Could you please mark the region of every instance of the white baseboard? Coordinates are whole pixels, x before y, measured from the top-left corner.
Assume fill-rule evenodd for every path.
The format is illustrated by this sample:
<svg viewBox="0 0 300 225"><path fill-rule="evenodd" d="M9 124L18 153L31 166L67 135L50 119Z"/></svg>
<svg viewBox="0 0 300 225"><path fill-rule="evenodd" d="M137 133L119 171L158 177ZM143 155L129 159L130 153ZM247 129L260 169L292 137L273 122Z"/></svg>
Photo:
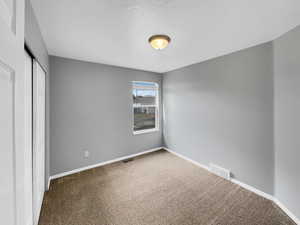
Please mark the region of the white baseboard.
<svg viewBox="0 0 300 225"><path fill-rule="evenodd" d="M297 225L300 225L300 220L289 210L277 199L273 196L262 191L250 185L244 183L235 179L230 179L230 181L252 192L267 199L272 201L273 202L287 214ZM184 156L165 147L162 148L169 152L196 165L197 166L206 170L209 172L211 172L208 166L201 164L189 158Z"/></svg>
<svg viewBox="0 0 300 225"><path fill-rule="evenodd" d="M70 171L57 174L49 177L48 186L48 191L49 189L51 180L55 179L69 175L81 172L87 170L102 166L116 162L128 159L145 154L157 151L161 149L163 149L163 147L157 147L159 148L155 148L141 152L135 154L129 155L111 160L103 162L88 166L76 169Z"/></svg>
<svg viewBox="0 0 300 225"><path fill-rule="evenodd" d="M50 187L51 177L49 177L47 185L46 189L47 187L46 191L48 191Z"/></svg>
<svg viewBox="0 0 300 225"><path fill-rule="evenodd" d="M300 225L300 219L299 219L286 207L277 199L275 197L274 200L273 200L276 205L277 203L277 206L281 208L297 225Z"/></svg>
<svg viewBox="0 0 300 225"><path fill-rule="evenodd" d="M145 154L157 151L161 149L164 149L169 152L185 160L190 162L199 167L211 172L208 166L202 164L169 149L165 147L157 147L159 148L155 148L135 154L130 155L103 162L96 164L80 168L70 171L50 176L48 183L48 191L49 189L51 180L69 175L87 170L120 161L128 159ZM230 181L256 194L274 202L279 207L298 225L300 225L300 220L289 210L277 199L273 196L255 188L250 185L246 184L235 179L231 179Z"/></svg>
<svg viewBox="0 0 300 225"><path fill-rule="evenodd" d="M258 189L251 186L235 179L228 180L244 188L261 196L268 199L273 201L274 197L271 195L259 190ZM210 168L207 166L199 163L180 154L173 151L169 149L164 147L163 149L164 149L169 152L175 155L192 163L206 170L211 173ZM212 173L215 175L218 175L214 173Z"/></svg>
<svg viewBox="0 0 300 225"><path fill-rule="evenodd" d="M163 147L163 149L181 158L194 164L197 166L209 171L210 173L210 171L209 167L199 163L200 162L197 162L178 153L171 150L165 147Z"/></svg>
<svg viewBox="0 0 300 225"><path fill-rule="evenodd" d="M231 183L232 182L252 192L269 200L274 201L274 197L273 196L258 189L254 187L244 183L235 179L231 179Z"/></svg>

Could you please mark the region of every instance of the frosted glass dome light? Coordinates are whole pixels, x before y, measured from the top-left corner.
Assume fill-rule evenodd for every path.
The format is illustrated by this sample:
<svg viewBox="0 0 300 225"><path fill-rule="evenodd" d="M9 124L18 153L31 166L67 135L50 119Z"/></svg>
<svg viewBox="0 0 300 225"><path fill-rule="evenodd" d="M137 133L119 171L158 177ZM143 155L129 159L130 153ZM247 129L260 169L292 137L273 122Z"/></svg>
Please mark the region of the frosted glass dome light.
<svg viewBox="0 0 300 225"><path fill-rule="evenodd" d="M152 47L157 50L161 50L167 47L171 40L169 36L165 35L154 35L149 38L149 42Z"/></svg>

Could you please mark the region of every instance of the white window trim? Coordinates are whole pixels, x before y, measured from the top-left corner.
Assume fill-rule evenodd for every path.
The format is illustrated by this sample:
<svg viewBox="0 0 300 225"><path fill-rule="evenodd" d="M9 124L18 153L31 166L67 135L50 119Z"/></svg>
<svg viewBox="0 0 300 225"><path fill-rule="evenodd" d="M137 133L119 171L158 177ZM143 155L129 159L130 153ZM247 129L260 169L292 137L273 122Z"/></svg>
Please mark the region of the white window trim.
<svg viewBox="0 0 300 225"><path fill-rule="evenodd" d="M157 132L160 130L157 128L153 128L155 129L148 129L136 131L133 131L133 134L136 135L150 133Z"/></svg>
<svg viewBox="0 0 300 225"><path fill-rule="evenodd" d="M131 90L135 89L133 88L142 89L152 89L150 90L156 89L157 93L156 100L156 104L154 105L150 105L136 106L135 107L134 102L132 98L132 107L133 117L132 126L133 134L136 135L150 133L154 132L158 132L160 129L160 112L159 101L160 97L159 84L156 82L135 81L132 81ZM147 129L135 131L134 128L134 108L141 108L143 107L156 107L155 116L155 128L151 129ZM149 87L133 85L136 82L152 84L155 84L156 88L151 87L151 88Z"/></svg>

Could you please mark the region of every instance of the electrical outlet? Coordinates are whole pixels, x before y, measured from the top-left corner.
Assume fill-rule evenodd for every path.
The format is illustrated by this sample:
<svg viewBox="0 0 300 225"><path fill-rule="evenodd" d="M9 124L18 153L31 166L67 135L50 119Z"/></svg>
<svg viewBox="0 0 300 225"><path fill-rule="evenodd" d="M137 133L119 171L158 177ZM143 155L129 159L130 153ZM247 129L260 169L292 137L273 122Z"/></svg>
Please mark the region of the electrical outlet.
<svg viewBox="0 0 300 225"><path fill-rule="evenodd" d="M87 158L89 157L89 151L88 150L84 150L84 157Z"/></svg>

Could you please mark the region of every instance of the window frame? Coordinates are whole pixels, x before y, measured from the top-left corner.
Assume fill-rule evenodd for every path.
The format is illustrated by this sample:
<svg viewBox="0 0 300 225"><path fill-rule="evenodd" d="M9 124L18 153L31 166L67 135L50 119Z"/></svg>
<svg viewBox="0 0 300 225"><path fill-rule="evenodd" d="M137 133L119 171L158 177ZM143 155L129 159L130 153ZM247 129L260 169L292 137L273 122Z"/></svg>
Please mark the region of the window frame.
<svg viewBox="0 0 300 225"><path fill-rule="evenodd" d="M132 124L132 130L134 135L150 133L159 131L160 123L160 109L159 104L160 92L159 87L160 87L158 82L140 81L132 81L131 84L131 88L132 106L132 113L133 117ZM155 128L139 130L137 131L134 130L134 109L137 108L142 108L145 107L155 107ZM144 90L148 88L146 86L138 86L134 84L136 83L141 83L150 84L154 84L156 88L156 92L155 105L140 106L136 107L135 108L134 101L134 100L132 96L134 88L135 89L142 89ZM151 90L153 90L153 88L149 88Z"/></svg>

